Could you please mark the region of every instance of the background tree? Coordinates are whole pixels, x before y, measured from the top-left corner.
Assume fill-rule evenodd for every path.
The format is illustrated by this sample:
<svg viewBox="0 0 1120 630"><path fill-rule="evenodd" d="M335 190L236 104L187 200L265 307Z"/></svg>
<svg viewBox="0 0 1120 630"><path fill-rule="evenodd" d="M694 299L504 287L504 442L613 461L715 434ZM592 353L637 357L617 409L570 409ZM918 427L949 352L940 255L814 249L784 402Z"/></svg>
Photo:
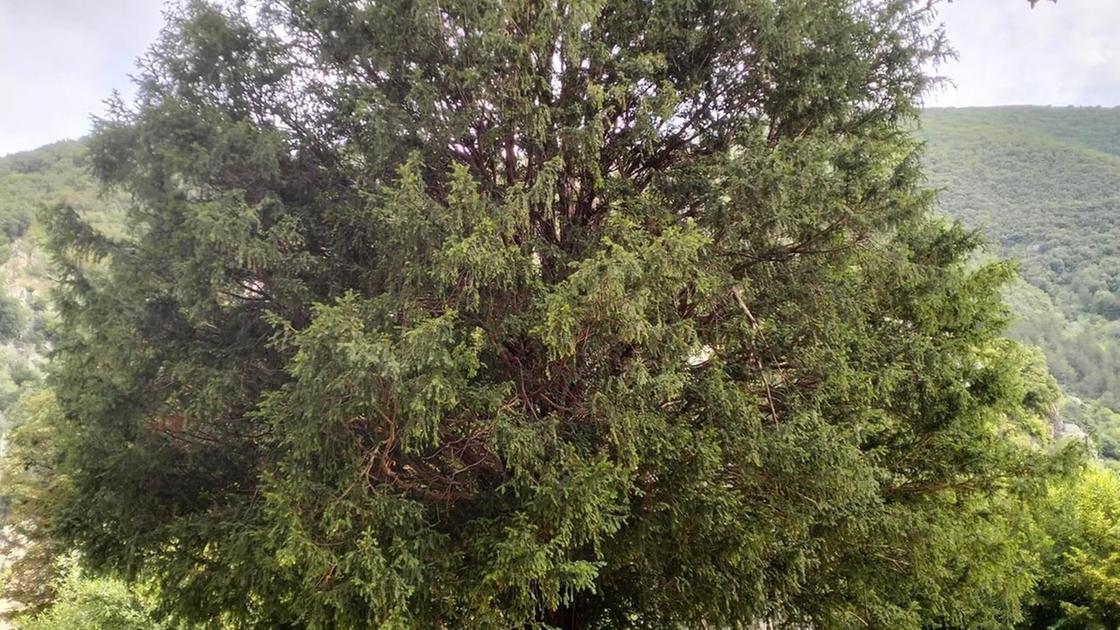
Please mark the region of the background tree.
<svg viewBox="0 0 1120 630"><path fill-rule="evenodd" d="M1007 264L968 268L977 236L930 216L915 143L905 128L928 81L921 69L942 54L923 1L775 1L369 2L275 0L242 12L195 0L173 14L164 39L145 60L135 105L116 104L91 145L96 174L133 195L128 235L105 234L66 210L47 217L64 285L58 296L62 334L52 381L61 407L62 469L74 488L55 510L53 532L78 548L90 568L157 583L166 614L203 623L272 628L633 627L807 623L828 627L1006 626L1033 580L1022 558L1022 499L1040 487L1050 460L1029 443L1051 402L1024 376L1040 373L1030 357L998 337L1006 318L998 290L1012 274Z"/></svg>
<svg viewBox="0 0 1120 630"><path fill-rule="evenodd" d="M102 578L84 579L78 570L71 569L59 583L59 591L56 603L48 610L34 616L27 614L19 620L19 628L26 630L164 630L164 626L150 616L148 609L123 582Z"/></svg>
<svg viewBox="0 0 1120 630"><path fill-rule="evenodd" d="M27 317L25 308L18 300L6 295L0 295L0 340L7 342L19 339L27 327Z"/></svg>
<svg viewBox="0 0 1120 630"><path fill-rule="evenodd" d="M54 600L62 569L60 562L67 554L66 547L48 535L53 530L51 520L54 512L68 490L67 477L58 470L62 447L56 428L59 424L58 408L50 392L40 391L24 395L8 412L11 426L5 428L5 451L0 477L4 490L5 512L5 530L0 542L0 550L8 561L3 576L3 598L19 603L19 612L38 613Z"/></svg>
<svg viewBox="0 0 1120 630"><path fill-rule="evenodd" d="M1032 628L1105 628L1120 625L1120 481L1115 472L1096 468L1087 471L1079 478L1055 487L1050 495L1043 522L1047 545L1038 595L1031 610L1030 621Z"/></svg>

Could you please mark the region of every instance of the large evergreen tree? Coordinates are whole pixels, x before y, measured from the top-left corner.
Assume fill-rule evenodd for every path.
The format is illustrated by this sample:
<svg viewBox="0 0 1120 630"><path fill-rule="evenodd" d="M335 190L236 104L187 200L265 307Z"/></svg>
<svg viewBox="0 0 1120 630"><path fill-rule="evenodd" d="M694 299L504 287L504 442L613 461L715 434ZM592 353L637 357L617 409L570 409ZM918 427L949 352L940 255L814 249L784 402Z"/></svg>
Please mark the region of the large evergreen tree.
<svg viewBox="0 0 1120 630"><path fill-rule="evenodd" d="M159 583L167 613L217 626L285 628L669 628L811 623L820 628L999 625L1014 617L1031 577L1019 543L1019 501L1046 462L1025 436L1050 401L1044 387L1026 387L1030 360L998 336L1005 318L998 294L1007 266L968 267L975 236L932 218L908 125L941 47L926 0L269 0L228 9L197 0L174 12L162 41L144 61L135 104L117 104L92 143L95 172L133 195L130 236L109 239L64 209L48 217L64 288L58 293L64 334L52 379L64 417L62 463L70 488L52 520L56 534L76 544L89 566Z"/></svg>

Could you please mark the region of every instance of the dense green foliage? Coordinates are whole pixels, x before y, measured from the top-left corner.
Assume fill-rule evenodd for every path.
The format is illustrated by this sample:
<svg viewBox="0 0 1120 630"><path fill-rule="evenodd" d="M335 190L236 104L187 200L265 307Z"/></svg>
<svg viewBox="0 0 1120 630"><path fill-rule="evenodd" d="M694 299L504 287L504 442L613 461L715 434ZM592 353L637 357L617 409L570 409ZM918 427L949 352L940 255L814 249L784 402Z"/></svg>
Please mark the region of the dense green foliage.
<svg viewBox="0 0 1120 630"><path fill-rule="evenodd" d="M1018 318L1011 330L1012 337L1043 348L1051 371L1067 391L1084 400L1070 404L1065 414L1091 432L1105 458L1120 459L1120 304L1120 176L1120 108L1074 108L1008 107L925 111L921 135L928 141L927 165L932 183L944 189L940 199L943 210L988 234L998 246L999 254L1018 259L1026 284L1015 287L1009 295Z"/></svg>
<svg viewBox="0 0 1120 630"><path fill-rule="evenodd" d="M116 580L101 578L88 579L83 577L79 571L73 569L61 582L56 603L47 611L30 618L21 619L19 623L20 630L160 630L164 627L154 619L149 608L131 591L126 583Z"/></svg>
<svg viewBox="0 0 1120 630"><path fill-rule="evenodd" d="M1031 609L1030 622L1033 628L1069 628L1100 629L1120 627L1120 477L1114 472L1093 468L1080 478L1054 488L1042 513L1045 551L1042 555L1043 566L1037 600Z"/></svg>
<svg viewBox="0 0 1120 630"><path fill-rule="evenodd" d="M933 216L908 125L927 82L920 69L939 54L926 2L668 1L346 3L290 0L263 3L250 17L195 1L175 13L163 41L146 60L135 105L118 104L90 145L96 174L133 197L126 234L99 227L65 207L50 214L48 229L60 272L61 337L52 380L59 409L38 415L54 436L51 479L66 481L37 515L94 570L115 572L161 591L161 613L217 627L640 628L811 623L818 627L1002 627L1016 620L1034 583L1028 504L1056 463L1037 447L1058 395L1033 354L1002 338L1007 264L970 265L977 238Z"/></svg>
<svg viewBox="0 0 1120 630"><path fill-rule="evenodd" d="M3 599L19 602L22 613L37 614L54 601L66 570L67 548L51 534L53 512L69 491L68 477L57 470L65 437L55 430L60 425L59 410L52 393L42 389L27 392L8 411L11 426L4 434L7 451L4 456L0 472L6 509L4 535L0 539L0 551L8 561L3 577Z"/></svg>
<svg viewBox="0 0 1120 630"><path fill-rule="evenodd" d="M921 132L928 143L927 164L932 182L943 188L941 209L992 236L999 254L1019 259L1024 279L1008 290L1009 303L1018 318L1009 332L1017 339L1042 348L1050 370L1067 391L1077 395L1059 408L1055 423L1074 423L1088 431L1101 456L1114 468L1120 455L1120 300L1120 224L1115 220L1120 207L1120 109L1016 107L926 111ZM1112 628L1120 624L1120 546L1120 482L1115 473L1095 468L1078 479L1054 486L1047 501L1036 506L1037 519L1033 537L1039 564L1037 586L1023 628Z"/></svg>
<svg viewBox="0 0 1120 630"><path fill-rule="evenodd" d="M0 299L0 341L18 340L23 335L26 328L26 311L19 301L4 294Z"/></svg>

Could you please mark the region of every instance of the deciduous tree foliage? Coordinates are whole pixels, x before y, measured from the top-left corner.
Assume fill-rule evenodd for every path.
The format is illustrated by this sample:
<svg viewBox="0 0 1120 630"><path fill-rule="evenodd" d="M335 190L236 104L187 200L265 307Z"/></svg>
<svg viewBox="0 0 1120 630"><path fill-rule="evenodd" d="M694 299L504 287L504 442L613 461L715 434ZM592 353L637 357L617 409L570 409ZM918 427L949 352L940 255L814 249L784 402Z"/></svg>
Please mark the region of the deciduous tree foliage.
<svg viewBox="0 0 1120 630"><path fill-rule="evenodd" d="M1111 628L1120 623L1120 497L1120 477L1113 471L1102 468L1090 468L1078 478L1053 488L1043 510L1039 510L1046 535L1039 589L1029 615L1030 628Z"/></svg>
<svg viewBox="0 0 1120 630"><path fill-rule="evenodd" d="M65 468L73 488L54 521L57 534L78 545L89 567L158 582L167 614L215 625L282 628L664 628L809 623L822 627L996 626L1014 618L1031 579L1018 532L1020 501L1050 463L1027 435L1050 403L1022 374L1038 372L1015 346L998 338L1005 316L997 290L1012 271L1004 264L969 269L976 236L932 218L908 125L927 80L921 68L942 54L925 3L906 0L414 1L275 0L236 10L193 1L174 14L163 39L145 60L134 105L115 105L91 146L97 175L133 195L130 236L109 239L63 209L48 218L63 279L59 299L64 325L53 381L65 417Z"/></svg>

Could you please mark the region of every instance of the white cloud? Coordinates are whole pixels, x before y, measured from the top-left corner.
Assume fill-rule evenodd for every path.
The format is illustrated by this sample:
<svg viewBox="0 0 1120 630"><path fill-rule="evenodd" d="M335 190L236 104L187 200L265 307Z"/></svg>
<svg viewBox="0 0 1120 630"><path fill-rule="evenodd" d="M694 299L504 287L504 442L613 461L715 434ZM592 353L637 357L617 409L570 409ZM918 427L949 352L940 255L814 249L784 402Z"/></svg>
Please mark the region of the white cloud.
<svg viewBox="0 0 1120 630"><path fill-rule="evenodd" d="M135 60L155 40L162 22L162 0L0 0L0 155L33 148L63 138L81 136L89 132L91 115L104 112L103 102L115 88L127 94L132 86L127 76L133 69Z"/></svg>
<svg viewBox="0 0 1120 630"><path fill-rule="evenodd" d="M952 45L959 52L959 59L948 63L938 70L957 84L929 97L929 105L952 106L1016 104L1076 105L1120 105L1120 39L1115 36L1120 20L1120 0L1059 0L1057 4L1041 1L1032 11L1023 0L956 0L951 4L941 4L940 16Z"/></svg>

